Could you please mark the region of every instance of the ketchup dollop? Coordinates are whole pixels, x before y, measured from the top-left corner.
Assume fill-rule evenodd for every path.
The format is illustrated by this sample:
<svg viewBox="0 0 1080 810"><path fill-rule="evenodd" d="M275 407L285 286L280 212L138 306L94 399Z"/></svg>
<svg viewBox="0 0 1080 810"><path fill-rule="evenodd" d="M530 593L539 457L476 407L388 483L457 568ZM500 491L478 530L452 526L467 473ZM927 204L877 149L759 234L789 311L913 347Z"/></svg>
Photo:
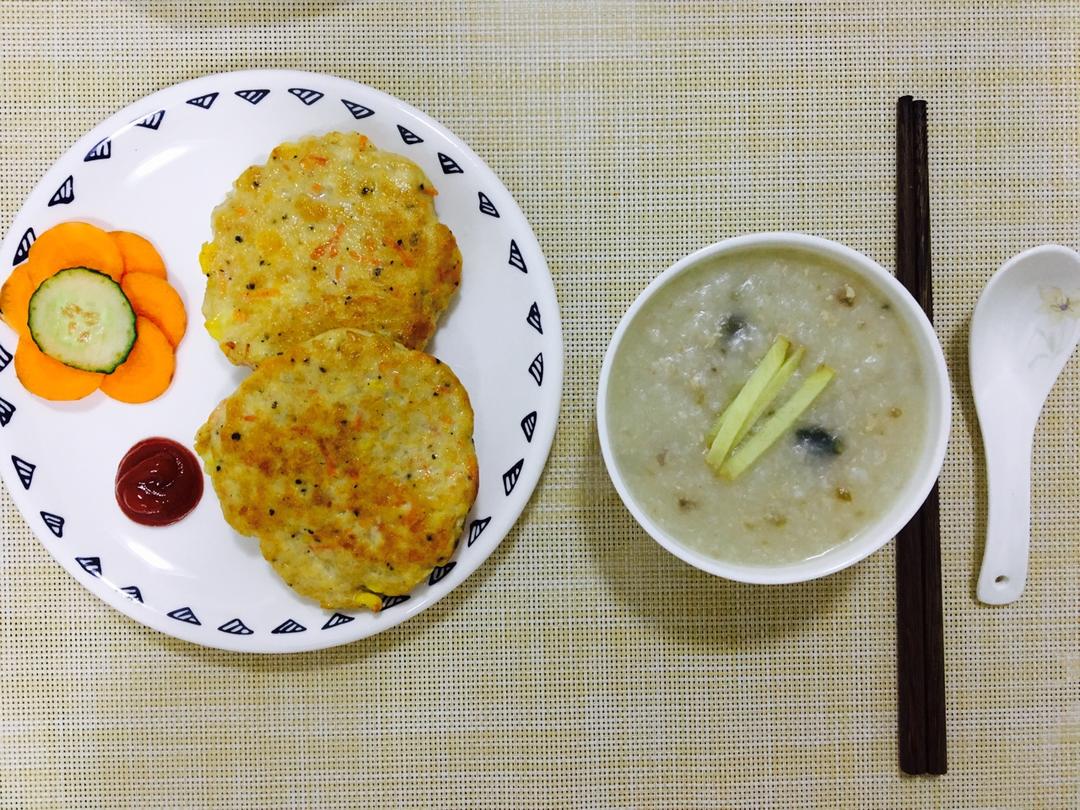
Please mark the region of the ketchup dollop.
<svg viewBox="0 0 1080 810"><path fill-rule="evenodd" d="M190 451L176 442L166 438L154 437L138 442L124 456L119 464L115 481L115 496L118 504L126 516L136 523L151 526L164 526L177 522L188 514L199 502L203 493L203 477L198 461Z"/></svg>

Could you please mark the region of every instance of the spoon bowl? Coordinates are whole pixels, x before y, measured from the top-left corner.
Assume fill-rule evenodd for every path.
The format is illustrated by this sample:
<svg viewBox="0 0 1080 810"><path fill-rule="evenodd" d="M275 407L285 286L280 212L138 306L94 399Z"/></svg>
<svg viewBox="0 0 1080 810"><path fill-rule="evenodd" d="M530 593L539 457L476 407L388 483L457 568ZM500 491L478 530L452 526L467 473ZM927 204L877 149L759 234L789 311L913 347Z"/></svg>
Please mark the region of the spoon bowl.
<svg viewBox="0 0 1080 810"><path fill-rule="evenodd" d="M984 289L972 318L969 345L970 378L986 456L988 487L988 514L986 543L977 589L978 599L989 604L1008 604L1021 596L1026 580L1030 539L1031 462L1034 433L1040 412L1054 384L1080 340L1080 254L1063 246L1045 245L1020 253L1001 266Z"/></svg>

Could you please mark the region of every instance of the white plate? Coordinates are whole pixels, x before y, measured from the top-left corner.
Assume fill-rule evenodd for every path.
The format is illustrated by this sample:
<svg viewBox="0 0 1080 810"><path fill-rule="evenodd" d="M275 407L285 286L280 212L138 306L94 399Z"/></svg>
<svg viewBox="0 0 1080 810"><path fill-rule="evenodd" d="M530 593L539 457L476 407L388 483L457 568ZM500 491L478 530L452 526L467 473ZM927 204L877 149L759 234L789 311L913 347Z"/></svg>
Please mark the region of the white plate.
<svg viewBox="0 0 1080 810"><path fill-rule="evenodd" d="M30 394L20 384L9 361L18 339L6 325L0 327L0 474L19 509L53 557L84 586L123 613L157 630L202 645L240 651L285 652L324 648L373 635L418 613L454 589L491 553L521 513L545 465L557 421L563 374L561 327L553 285L537 241L516 203L491 170L452 133L414 108L379 91L339 78L293 71L247 71L204 77L157 92L116 114L78 141L50 170L28 198L0 249L0 261L19 264L36 234L63 220L81 220L144 234L156 243L189 313L189 330L178 351L176 378L163 397L144 405L123 405L98 392L76 403L51 403ZM333 613L292 592L260 557L257 541L237 535L225 523L211 485L194 513L169 528L146 528L126 520L115 503L113 485L118 460L139 439L164 435L190 447L195 432L213 408L247 373L230 365L203 328L200 311L205 283L197 259L201 244L210 237L210 213L245 166L263 161L278 142L334 130L357 130L369 136L376 146L403 154L419 164L436 184L438 216L454 231L463 256L462 286L429 349L453 368L469 392L476 414L475 442L480 466L479 494L454 558L409 596L387 600L381 613Z"/></svg>

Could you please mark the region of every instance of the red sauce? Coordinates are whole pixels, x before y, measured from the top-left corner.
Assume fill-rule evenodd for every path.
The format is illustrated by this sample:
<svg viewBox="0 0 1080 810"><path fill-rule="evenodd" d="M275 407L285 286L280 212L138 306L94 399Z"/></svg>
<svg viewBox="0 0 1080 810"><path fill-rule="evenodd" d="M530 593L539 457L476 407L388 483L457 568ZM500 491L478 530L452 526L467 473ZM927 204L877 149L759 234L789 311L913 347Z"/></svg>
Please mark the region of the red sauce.
<svg viewBox="0 0 1080 810"><path fill-rule="evenodd" d="M123 513L134 522L150 526L164 526L177 522L188 514L199 502L203 493L203 475L198 461L188 449L170 439L154 437L139 442L126 453L119 464L115 481L115 497Z"/></svg>

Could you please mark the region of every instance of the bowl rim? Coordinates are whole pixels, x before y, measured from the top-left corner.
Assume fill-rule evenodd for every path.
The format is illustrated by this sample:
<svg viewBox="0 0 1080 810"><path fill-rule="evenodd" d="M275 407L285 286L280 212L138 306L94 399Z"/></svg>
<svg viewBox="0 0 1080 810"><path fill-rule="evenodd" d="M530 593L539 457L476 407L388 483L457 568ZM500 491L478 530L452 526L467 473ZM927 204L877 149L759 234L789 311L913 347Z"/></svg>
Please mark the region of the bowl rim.
<svg viewBox="0 0 1080 810"><path fill-rule="evenodd" d="M875 260L836 241L797 232L762 232L728 238L701 248L681 258L654 278L638 295L621 318L609 342L600 371L596 401L596 416L601 452L609 476L623 504L639 524L657 543L685 562L705 572L736 581L755 584L785 584L813 580L850 567L886 545L914 515L932 490L943 466L951 429L952 399L949 374L939 339L924 311L901 283ZM861 276L895 303L919 350L926 372L928 416L922 458L904 485L904 491L891 507L852 538L811 559L774 566L746 565L711 558L677 540L648 516L628 488L613 455L607 417L607 394L612 364L627 331L646 302L673 279L713 257L753 248L802 250L830 258Z"/></svg>

